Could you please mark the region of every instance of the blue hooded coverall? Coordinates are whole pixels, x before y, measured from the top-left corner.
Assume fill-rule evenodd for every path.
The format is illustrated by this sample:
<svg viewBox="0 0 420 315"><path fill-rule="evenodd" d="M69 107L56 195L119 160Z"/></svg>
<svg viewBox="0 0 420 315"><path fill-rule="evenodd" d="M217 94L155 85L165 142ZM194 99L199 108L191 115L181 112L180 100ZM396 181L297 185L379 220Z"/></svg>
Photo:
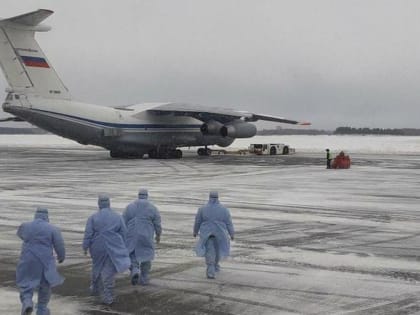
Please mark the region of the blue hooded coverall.
<svg viewBox="0 0 420 315"><path fill-rule="evenodd" d="M155 248L153 239L156 233L156 242L159 243L162 231L161 224L161 218L158 210L151 202L147 200L148 196L148 191L145 189L141 189L138 195L138 199L128 205L123 215L123 217L128 229L127 240L126 239L127 248L130 254L131 264L131 281L133 285L137 284L140 276L140 284L145 285L149 284L149 274L151 267L151 262L154 258L155 254Z"/></svg>
<svg viewBox="0 0 420 315"><path fill-rule="evenodd" d="M229 210L219 203L217 192L210 192L209 198L209 202L204 206L199 209L196 215L193 233L194 237L200 232L200 237L197 243L196 248L197 256L205 257L207 268L207 277L211 279L215 278L215 272L220 271L219 260L229 256L230 252L230 239L234 240L234 229Z"/></svg>
<svg viewBox="0 0 420 315"><path fill-rule="evenodd" d="M32 299L34 290L38 287L38 294L37 315L49 315L50 312L47 306L51 296L51 287L60 285L64 282L64 278L57 271L53 250L55 251L59 263L63 262L65 258L65 251L64 242L60 230L49 223L48 210L45 208L38 207L33 221L21 224L16 234L23 240L20 259L16 271L16 282L20 292L20 298L22 305L22 314L31 314L33 307Z"/></svg>
<svg viewBox="0 0 420 315"><path fill-rule="evenodd" d="M112 304L114 300L113 293L114 284L115 284L114 278L116 274L128 270L130 263L128 252L125 243L125 238L127 230L122 217L111 209L109 197L100 194L98 201L99 211L88 218L86 226L83 243L83 249L86 255L88 248L92 259L91 293L97 296L102 288L103 292L103 303L108 305Z"/></svg>

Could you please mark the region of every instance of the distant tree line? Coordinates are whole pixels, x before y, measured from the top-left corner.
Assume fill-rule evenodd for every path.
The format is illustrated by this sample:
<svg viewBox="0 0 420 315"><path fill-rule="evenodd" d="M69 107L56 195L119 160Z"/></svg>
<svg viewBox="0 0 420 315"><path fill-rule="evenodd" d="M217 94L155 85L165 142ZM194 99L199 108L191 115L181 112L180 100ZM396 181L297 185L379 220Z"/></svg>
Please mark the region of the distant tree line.
<svg viewBox="0 0 420 315"><path fill-rule="evenodd" d="M335 135L350 135L354 134L361 135L388 135L411 136L420 136L420 129L408 128L391 129L389 128L366 128L341 127L338 127L334 132Z"/></svg>

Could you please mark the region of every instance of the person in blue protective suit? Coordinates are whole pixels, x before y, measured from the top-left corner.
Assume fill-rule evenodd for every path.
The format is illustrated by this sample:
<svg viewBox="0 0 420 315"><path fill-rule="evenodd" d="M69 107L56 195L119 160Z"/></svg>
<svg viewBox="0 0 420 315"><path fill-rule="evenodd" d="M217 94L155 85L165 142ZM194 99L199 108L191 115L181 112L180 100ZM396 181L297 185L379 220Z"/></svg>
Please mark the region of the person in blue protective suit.
<svg viewBox="0 0 420 315"><path fill-rule="evenodd" d="M162 232L161 219L158 209L148 200L148 191L145 189L141 189L138 194L138 199L128 205L123 215L126 224L128 229L127 241L126 242L128 250L130 254L131 264L131 281L132 285L136 285L140 282L141 285L147 285L149 282L149 274L151 267L151 262L154 258L155 254L155 249L153 240L155 235L156 244L160 242L160 237Z"/></svg>
<svg viewBox="0 0 420 315"><path fill-rule="evenodd" d="M37 315L49 315L50 312L47 306L51 296L51 287L60 285L64 282L64 278L59 274L57 270L53 250L56 254L58 263L62 263L65 258L65 251L64 242L60 230L56 227L49 223L48 209L40 207L38 207L33 221L21 224L18 229L17 234L23 241L20 258L16 272L16 282L20 292L20 298L22 305L22 310L21 314L31 314L33 310L33 303L32 299L34 290L38 288L38 294Z"/></svg>
<svg viewBox="0 0 420 315"><path fill-rule="evenodd" d="M218 197L218 193L213 191L209 195L209 200L207 204L199 209L196 215L193 232L193 236L196 237L199 232L200 236L195 249L198 256L204 257L207 265L207 278L211 279L215 279L215 273L219 271L220 267L219 263L220 259L227 257L230 253L230 239L234 241L234 229L229 210L220 203Z"/></svg>
<svg viewBox="0 0 420 315"><path fill-rule="evenodd" d="M91 295L98 295L102 293L102 300L104 304L111 305L114 301L113 290L115 283L115 275L128 270L130 263L128 252L125 243L125 239L127 231L126 227L121 215L118 214L110 208L110 198L106 195L99 195L98 200L99 211L88 218L86 226L83 243L83 249L86 256L88 249L92 258L91 291Z"/></svg>

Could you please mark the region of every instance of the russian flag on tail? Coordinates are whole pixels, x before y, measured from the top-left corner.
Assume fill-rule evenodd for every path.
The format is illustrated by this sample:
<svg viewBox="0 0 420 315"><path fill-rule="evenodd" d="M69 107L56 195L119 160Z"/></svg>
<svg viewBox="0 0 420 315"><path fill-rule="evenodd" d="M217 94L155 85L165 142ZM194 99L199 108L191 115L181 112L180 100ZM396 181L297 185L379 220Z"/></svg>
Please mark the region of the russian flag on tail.
<svg viewBox="0 0 420 315"><path fill-rule="evenodd" d="M40 57L24 56L20 56L25 66L33 67L50 68L50 67L44 58Z"/></svg>

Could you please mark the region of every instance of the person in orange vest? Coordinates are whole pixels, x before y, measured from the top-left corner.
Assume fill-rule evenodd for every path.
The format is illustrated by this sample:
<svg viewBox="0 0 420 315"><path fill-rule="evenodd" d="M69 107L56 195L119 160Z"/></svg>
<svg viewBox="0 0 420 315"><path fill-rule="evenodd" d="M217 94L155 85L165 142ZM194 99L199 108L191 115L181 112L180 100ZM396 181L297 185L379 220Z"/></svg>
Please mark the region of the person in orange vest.
<svg viewBox="0 0 420 315"><path fill-rule="evenodd" d="M325 168L330 169L331 169L331 160L332 160L330 151L327 147L326 152L327 167Z"/></svg>

